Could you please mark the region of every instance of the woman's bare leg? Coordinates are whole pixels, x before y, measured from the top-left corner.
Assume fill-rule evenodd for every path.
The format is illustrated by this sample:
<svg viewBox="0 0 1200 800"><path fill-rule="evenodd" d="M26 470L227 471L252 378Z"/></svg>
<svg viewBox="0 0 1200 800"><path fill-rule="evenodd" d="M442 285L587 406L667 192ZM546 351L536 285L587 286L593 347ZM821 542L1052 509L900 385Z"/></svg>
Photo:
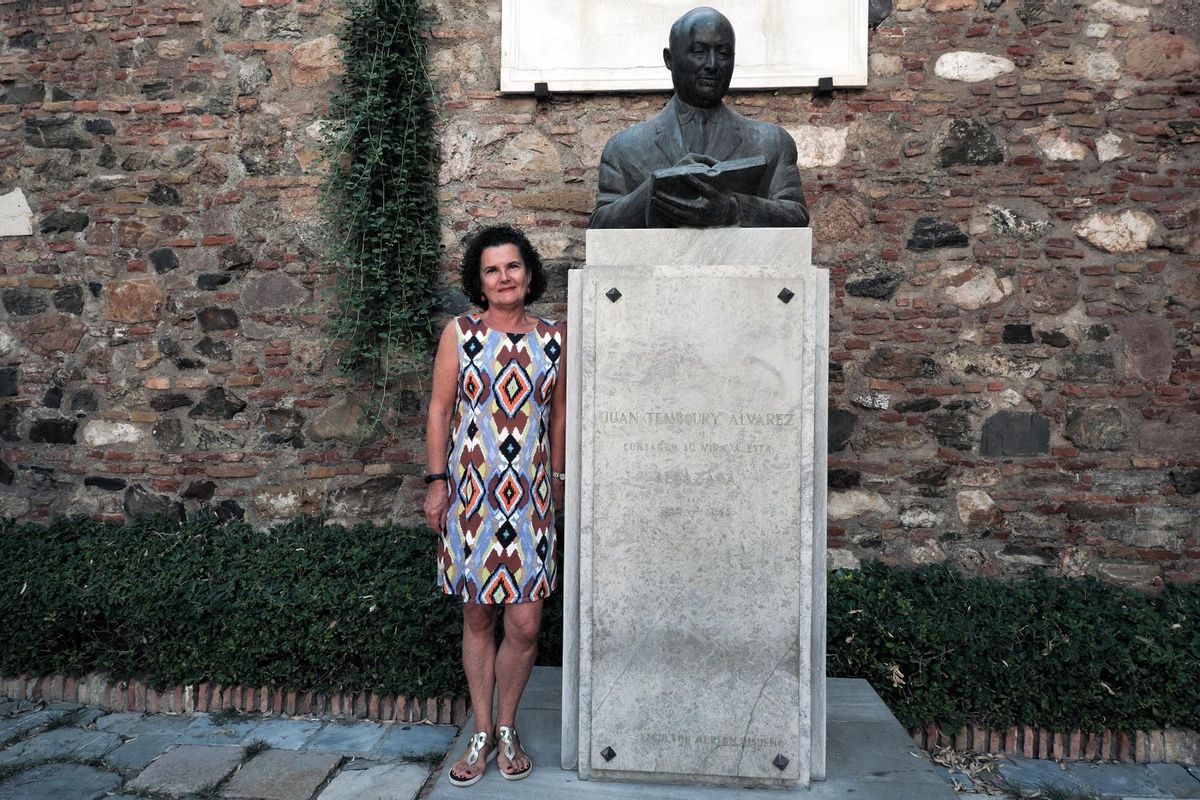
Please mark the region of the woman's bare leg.
<svg viewBox="0 0 1200 800"><path fill-rule="evenodd" d="M504 637L496 657L495 671L498 693L497 725L514 726L516 711L532 670L537 652L537 641L541 623L543 601L506 605L504 623ZM507 772L520 772L528 768L529 761L524 752L519 749L517 755L509 765L502 752L498 755L501 769Z"/></svg>
<svg viewBox="0 0 1200 800"><path fill-rule="evenodd" d="M463 628L462 659L475 719L475 731L486 731L490 737L494 736L492 708L496 684L497 650L495 643L496 606L469 602L463 604ZM486 765L486 759L482 759L473 767L467 767L464 756L451 769L459 777L469 777L483 770Z"/></svg>

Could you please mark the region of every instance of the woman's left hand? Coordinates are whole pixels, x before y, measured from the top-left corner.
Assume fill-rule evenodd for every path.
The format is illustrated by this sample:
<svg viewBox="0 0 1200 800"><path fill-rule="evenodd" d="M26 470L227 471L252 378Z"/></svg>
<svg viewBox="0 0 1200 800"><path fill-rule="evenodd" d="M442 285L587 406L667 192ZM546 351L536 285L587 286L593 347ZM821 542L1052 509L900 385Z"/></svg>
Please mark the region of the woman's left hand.
<svg viewBox="0 0 1200 800"><path fill-rule="evenodd" d="M564 481L555 477L551 482L552 488L552 497L554 509L557 517L562 518L565 514L565 492Z"/></svg>

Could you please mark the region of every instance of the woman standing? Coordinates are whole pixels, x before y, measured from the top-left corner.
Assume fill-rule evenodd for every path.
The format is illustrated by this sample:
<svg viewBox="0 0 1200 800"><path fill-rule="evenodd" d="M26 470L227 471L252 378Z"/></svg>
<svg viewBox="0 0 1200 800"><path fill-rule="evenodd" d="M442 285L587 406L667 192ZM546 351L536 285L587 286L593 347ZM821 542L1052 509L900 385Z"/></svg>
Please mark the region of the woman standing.
<svg viewBox="0 0 1200 800"><path fill-rule="evenodd" d="M444 592L464 599L463 662L477 725L466 752L449 770L448 778L455 786L469 786L481 779L488 761L495 755L502 778L514 781L528 776L533 764L522 748L515 727L516 710L534 663L543 602L556 585L554 508L561 508L565 463L565 324L529 316L525 306L541 297L547 283L540 258L523 234L509 226L479 230L468 246L461 264L462 288L483 313L454 318L443 330L436 353L427 428L426 521L441 534L438 552L439 584ZM504 638L498 648L494 642L498 609L504 605ZM498 711L492 720L494 694Z"/></svg>

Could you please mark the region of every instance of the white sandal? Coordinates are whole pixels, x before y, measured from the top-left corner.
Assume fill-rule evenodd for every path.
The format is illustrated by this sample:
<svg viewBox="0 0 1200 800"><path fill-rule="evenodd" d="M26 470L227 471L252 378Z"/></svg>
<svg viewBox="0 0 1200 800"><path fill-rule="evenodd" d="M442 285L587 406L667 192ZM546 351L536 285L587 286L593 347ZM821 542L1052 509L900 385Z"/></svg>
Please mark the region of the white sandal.
<svg viewBox="0 0 1200 800"><path fill-rule="evenodd" d="M515 727L505 726L498 726L497 732L504 754L510 766L515 758L519 747L519 738ZM529 763L525 769L518 772L509 772L500 767L500 776L506 780L514 781L526 778L532 771L532 761L527 752L523 751Z"/></svg>
<svg viewBox="0 0 1200 800"><path fill-rule="evenodd" d="M470 737L468 750L465 755L467 768L473 768L479 761L485 747L489 749L484 759L484 769L468 778L455 778L453 765L447 770L447 778L452 785L458 787L469 787L480 781L485 773L487 762L496 756L497 750L494 742L486 731L478 731Z"/></svg>

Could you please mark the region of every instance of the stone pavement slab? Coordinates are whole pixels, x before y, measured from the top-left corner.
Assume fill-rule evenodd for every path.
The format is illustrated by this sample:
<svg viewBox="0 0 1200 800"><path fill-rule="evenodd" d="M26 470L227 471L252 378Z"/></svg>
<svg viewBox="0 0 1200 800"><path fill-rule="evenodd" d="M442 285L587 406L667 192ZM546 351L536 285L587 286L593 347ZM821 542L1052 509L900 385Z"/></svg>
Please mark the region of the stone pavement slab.
<svg viewBox="0 0 1200 800"><path fill-rule="evenodd" d="M53 712L45 710L40 710L30 713L25 713L15 717L0 720L0 744L22 736L27 732L54 721L58 715Z"/></svg>
<svg viewBox="0 0 1200 800"><path fill-rule="evenodd" d="M0 800L97 800L118 787L123 782L119 775L102 771L90 766L75 764L47 764L27 770L0 784Z"/></svg>
<svg viewBox="0 0 1200 800"><path fill-rule="evenodd" d="M1183 768L1175 765L1153 765L1161 767L1173 767L1177 774L1169 770L1152 770L1149 765L1129 763L1117 763L1103 764L1077 762L1065 764L1065 772L1077 781L1080 785L1105 797L1200 797L1200 782L1195 781ZM1191 795L1184 794L1174 795L1163 783L1173 784L1175 788L1182 788L1188 785L1180 781L1181 777L1189 783L1195 792Z"/></svg>
<svg viewBox="0 0 1200 800"><path fill-rule="evenodd" d="M371 722L344 723L336 721L326 726L307 742L307 748L311 750L366 756L379 744L387 732L383 725Z"/></svg>
<svg viewBox="0 0 1200 800"><path fill-rule="evenodd" d="M250 718L237 718L218 723L208 714L200 714L190 718L190 723L178 736L179 743L196 744L242 744L254 738L252 734L264 724L261 720Z"/></svg>
<svg viewBox="0 0 1200 800"><path fill-rule="evenodd" d="M104 756L105 762L110 766L124 773L133 773L140 772L155 758L175 745L177 740L173 736L148 734L135 737L126 741L120 746Z"/></svg>
<svg viewBox="0 0 1200 800"><path fill-rule="evenodd" d="M299 719L281 719L266 720L245 734L241 741L243 745L260 739L274 749L298 750L322 728L322 722L317 720Z"/></svg>
<svg viewBox="0 0 1200 800"><path fill-rule="evenodd" d="M1153 774L1155 781L1160 788L1170 793L1168 796L1176 798L1187 798L1193 800L1200 797L1200 779L1183 767L1175 764L1156 763L1146 765L1147 769Z"/></svg>
<svg viewBox="0 0 1200 800"><path fill-rule="evenodd" d="M847 800L951 800L956 796L937 769L880 702L874 699L864 680L841 686L841 680L829 680L830 779L812 784L811 789L749 789L579 780L575 772L560 769L561 723L555 686L561 686L561 670L538 666L532 675L528 696L538 698L536 709L523 703L516 724L535 767L529 778L515 782L504 781L492 761L482 781L473 788L476 797L492 800ZM449 784L444 773L465 748L466 737L460 734L439 770L427 800L463 800L464 791ZM463 729L469 737L474 723L470 717Z"/></svg>
<svg viewBox="0 0 1200 800"><path fill-rule="evenodd" d="M1051 787L1070 792L1084 792L1085 786L1062 766L1058 762L1038 759L1005 759L997 761L997 770L1003 779L1016 787L1028 790L1033 790L1043 787Z"/></svg>
<svg viewBox="0 0 1200 800"><path fill-rule="evenodd" d="M138 713L120 712L115 712L103 716L95 721L95 727L99 730L110 731L120 734L128 733L133 725L142 719L143 715Z"/></svg>
<svg viewBox="0 0 1200 800"><path fill-rule="evenodd" d="M248 761L221 791L221 796L230 800L296 800L300 798L309 798L325 781L342 760L342 755L332 753L268 750L257 755Z"/></svg>
<svg viewBox="0 0 1200 800"><path fill-rule="evenodd" d="M62 727L38 734L0 751L0 764L21 764L50 759L56 760L100 758L123 743L121 737L113 733L68 727Z"/></svg>
<svg viewBox="0 0 1200 800"><path fill-rule="evenodd" d="M168 752L153 762L128 784L126 788L162 793L177 797L197 792L223 780L241 763L244 751L241 747L188 745Z"/></svg>
<svg viewBox="0 0 1200 800"><path fill-rule="evenodd" d="M182 734L194 724L195 720L188 716L180 715L146 715L130 724L126 730L122 731L123 735L157 734L162 735L175 735Z"/></svg>
<svg viewBox="0 0 1200 800"><path fill-rule="evenodd" d="M444 754L457 735L458 729L452 726L438 725L405 725L387 726L384 735L371 752L370 757L382 761L404 758L419 758L434 754L439 755Z"/></svg>
<svg viewBox="0 0 1200 800"><path fill-rule="evenodd" d="M429 775L429 770L424 766L413 764L390 764L374 766L359 770L346 769L336 776L318 796L317 800L409 800L417 795Z"/></svg>

